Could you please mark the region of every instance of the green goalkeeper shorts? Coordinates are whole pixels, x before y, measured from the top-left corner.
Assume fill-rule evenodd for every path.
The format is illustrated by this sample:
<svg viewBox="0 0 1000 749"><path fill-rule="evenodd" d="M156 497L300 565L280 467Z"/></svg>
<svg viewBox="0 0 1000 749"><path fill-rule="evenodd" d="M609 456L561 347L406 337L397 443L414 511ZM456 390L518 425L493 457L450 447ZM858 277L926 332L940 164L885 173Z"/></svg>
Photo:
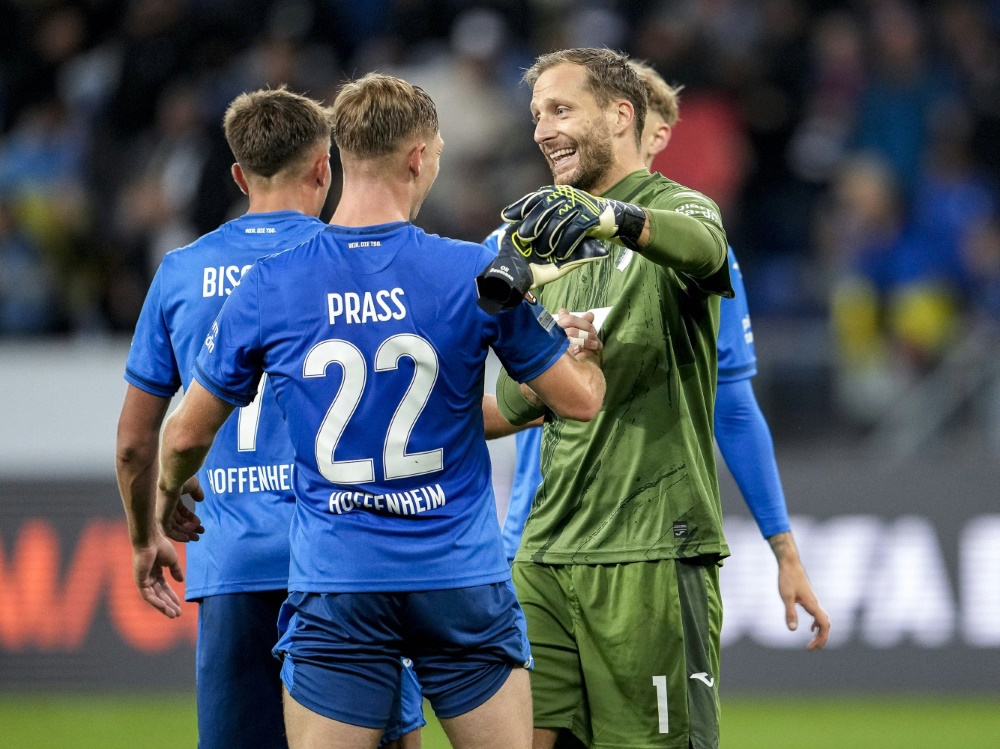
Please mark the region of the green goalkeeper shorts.
<svg viewBox="0 0 1000 749"><path fill-rule="evenodd" d="M521 561L514 563L514 585L525 615L535 667L531 675L535 728L569 729L592 749L631 748L707 749L719 746L719 715L718 692L720 635L722 617L718 560L668 560L602 565L546 565Z"/></svg>

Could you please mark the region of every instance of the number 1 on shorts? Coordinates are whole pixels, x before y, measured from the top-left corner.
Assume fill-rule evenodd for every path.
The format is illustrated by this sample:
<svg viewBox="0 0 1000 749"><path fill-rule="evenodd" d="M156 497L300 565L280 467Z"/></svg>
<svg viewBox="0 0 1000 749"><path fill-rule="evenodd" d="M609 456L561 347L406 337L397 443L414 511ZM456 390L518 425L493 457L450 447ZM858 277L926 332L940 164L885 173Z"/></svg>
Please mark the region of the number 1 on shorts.
<svg viewBox="0 0 1000 749"><path fill-rule="evenodd" d="M652 676L652 680L657 692L657 705L659 724L659 733L664 734L669 733L668 704L667 679L665 675Z"/></svg>

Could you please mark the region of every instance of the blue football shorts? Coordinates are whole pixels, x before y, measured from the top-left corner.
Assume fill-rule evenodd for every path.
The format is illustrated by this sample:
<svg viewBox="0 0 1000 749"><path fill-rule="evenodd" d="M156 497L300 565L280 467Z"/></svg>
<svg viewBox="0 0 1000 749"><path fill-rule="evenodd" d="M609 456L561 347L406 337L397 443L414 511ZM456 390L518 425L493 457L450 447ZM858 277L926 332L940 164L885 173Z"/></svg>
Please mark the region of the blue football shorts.
<svg viewBox="0 0 1000 749"><path fill-rule="evenodd" d="M283 659L281 678L293 699L312 711L341 722L371 728L384 728L389 720L405 657L411 660L422 689L439 719L459 716L483 704L498 691L514 668L532 666L524 618L509 581L473 587L433 591L394 593L290 593L279 618L280 638L273 652Z"/></svg>
<svg viewBox="0 0 1000 749"><path fill-rule="evenodd" d="M287 749L283 719L280 665L270 654L278 635L276 625L280 608L287 595L285 590L207 596L200 601L196 655L197 704L199 749L240 749L251 746L267 749Z"/></svg>
<svg viewBox="0 0 1000 749"><path fill-rule="evenodd" d="M262 749L287 749L283 718L280 670L282 665L271 654L278 637L278 616L288 593L281 590L208 596L200 601L196 666L199 749L243 749L251 745ZM403 666L382 743L388 743L426 724L423 716L421 691L412 668Z"/></svg>

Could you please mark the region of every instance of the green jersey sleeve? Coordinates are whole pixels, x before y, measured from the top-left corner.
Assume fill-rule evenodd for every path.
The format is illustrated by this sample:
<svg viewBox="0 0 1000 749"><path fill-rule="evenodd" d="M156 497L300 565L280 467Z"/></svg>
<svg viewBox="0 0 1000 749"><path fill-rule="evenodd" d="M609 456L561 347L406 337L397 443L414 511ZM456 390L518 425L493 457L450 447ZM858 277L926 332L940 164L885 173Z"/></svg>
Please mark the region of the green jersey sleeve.
<svg viewBox="0 0 1000 749"><path fill-rule="evenodd" d="M704 195L690 190L663 190L654 199L654 204L646 208L650 224L649 242L640 254L658 265L671 268L687 276L703 291L728 297L733 296L726 260L728 244L717 205Z"/></svg>

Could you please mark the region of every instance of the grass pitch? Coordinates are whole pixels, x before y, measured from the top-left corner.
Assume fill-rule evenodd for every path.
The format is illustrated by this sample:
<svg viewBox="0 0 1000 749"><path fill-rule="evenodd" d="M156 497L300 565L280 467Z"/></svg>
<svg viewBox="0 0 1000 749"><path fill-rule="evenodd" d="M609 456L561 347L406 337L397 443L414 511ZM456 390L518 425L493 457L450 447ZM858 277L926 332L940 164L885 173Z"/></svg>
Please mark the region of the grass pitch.
<svg viewBox="0 0 1000 749"><path fill-rule="evenodd" d="M927 749L945 747L960 749L981 749L1000 747L1000 697L818 697L802 698L784 697L751 698L736 696L723 698L722 747L726 749L852 749ZM197 746L194 694L153 692L124 695L82 694L0 694L0 749L177 749ZM445 749L449 746L441 729L428 710L429 724L423 735L423 749Z"/></svg>

